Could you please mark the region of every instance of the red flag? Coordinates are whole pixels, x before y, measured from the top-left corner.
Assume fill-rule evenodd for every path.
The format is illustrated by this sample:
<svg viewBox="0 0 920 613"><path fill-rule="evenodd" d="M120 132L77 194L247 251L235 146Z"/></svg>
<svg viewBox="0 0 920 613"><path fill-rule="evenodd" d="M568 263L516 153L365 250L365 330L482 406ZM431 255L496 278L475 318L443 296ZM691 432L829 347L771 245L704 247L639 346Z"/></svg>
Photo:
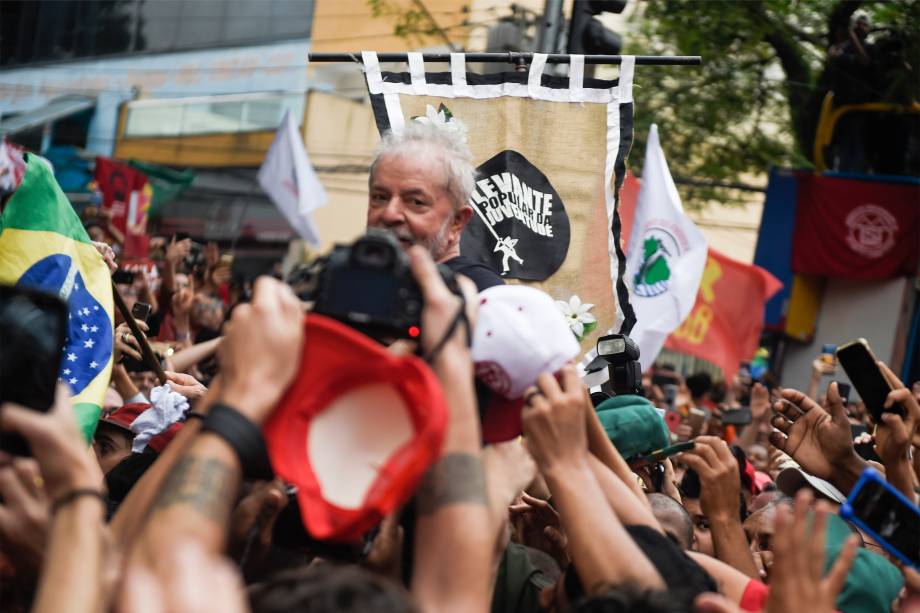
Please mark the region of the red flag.
<svg viewBox="0 0 920 613"><path fill-rule="evenodd" d="M129 257L145 258L148 254L148 238L146 234L147 217L151 202L152 190L145 175L133 168L104 157L96 157L95 177L103 197L103 208L112 211L112 225L124 234L123 253Z"/></svg>
<svg viewBox="0 0 920 613"><path fill-rule="evenodd" d="M782 287L782 283L767 271L757 266L748 265L730 258L710 247L708 257L693 310L679 328L670 335L664 347L707 360L722 368L726 381L730 382L738 370L740 362L751 358L758 348L762 329L765 302Z"/></svg>
<svg viewBox="0 0 920 613"><path fill-rule="evenodd" d="M792 269L794 273L857 279L885 278L916 273L920 238L920 185L805 175L799 178L795 233L793 240Z"/></svg>

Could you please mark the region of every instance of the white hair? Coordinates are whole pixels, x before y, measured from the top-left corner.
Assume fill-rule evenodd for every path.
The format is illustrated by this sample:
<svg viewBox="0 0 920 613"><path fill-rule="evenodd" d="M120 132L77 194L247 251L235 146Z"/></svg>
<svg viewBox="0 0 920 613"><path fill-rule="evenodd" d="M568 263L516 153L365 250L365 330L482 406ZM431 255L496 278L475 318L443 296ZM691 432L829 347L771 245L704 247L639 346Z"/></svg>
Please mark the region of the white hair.
<svg viewBox="0 0 920 613"><path fill-rule="evenodd" d="M382 157L390 155L402 155L410 151L415 152L422 149L428 152L434 151L440 157L444 167L446 183L445 189L456 211L467 205L475 186L476 170L472 163L473 158L462 132L429 122L409 121L400 132L387 131L375 150L374 158L370 167L369 180L372 181L376 167Z"/></svg>

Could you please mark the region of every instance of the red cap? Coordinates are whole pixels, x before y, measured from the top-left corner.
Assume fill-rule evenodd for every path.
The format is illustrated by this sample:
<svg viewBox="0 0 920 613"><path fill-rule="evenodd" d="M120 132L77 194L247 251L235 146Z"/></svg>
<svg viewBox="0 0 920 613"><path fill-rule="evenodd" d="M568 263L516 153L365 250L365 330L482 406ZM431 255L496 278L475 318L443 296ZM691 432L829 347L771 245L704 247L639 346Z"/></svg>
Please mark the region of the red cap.
<svg viewBox="0 0 920 613"><path fill-rule="evenodd" d="M134 436L131 425L140 414L152 407L151 403L130 403L101 415L100 421L122 428L128 431ZM183 426L185 422L175 422L150 440L147 445L160 454Z"/></svg>
<svg viewBox="0 0 920 613"><path fill-rule="evenodd" d="M297 495L305 528L316 539L347 540L356 539L412 496L425 470L438 458L446 429L447 406L439 381L427 365L415 356L399 356L364 335L338 321L311 313L306 319L306 335L298 377L284 395L263 429L274 473L298 488Z"/></svg>

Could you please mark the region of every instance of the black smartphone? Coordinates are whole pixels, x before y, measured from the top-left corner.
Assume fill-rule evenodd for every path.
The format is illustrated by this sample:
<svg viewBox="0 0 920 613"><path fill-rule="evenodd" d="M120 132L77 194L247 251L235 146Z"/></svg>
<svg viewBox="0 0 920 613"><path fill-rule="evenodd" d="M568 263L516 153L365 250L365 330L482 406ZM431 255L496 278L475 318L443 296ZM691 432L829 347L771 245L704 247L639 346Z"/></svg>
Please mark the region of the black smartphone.
<svg viewBox="0 0 920 613"><path fill-rule="evenodd" d="M890 554L915 568L920 568L920 508L887 482L873 468L866 468L841 509L840 514L843 518L851 521L874 538Z"/></svg>
<svg viewBox="0 0 920 613"><path fill-rule="evenodd" d="M891 388L878 366L877 361L865 339L858 339L837 349L837 359L849 378L876 423L880 423L882 414L885 410L884 403ZM905 410L897 403L888 410L903 416Z"/></svg>
<svg viewBox="0 0 920 613"><path fill-rule="evenodd" d="M849 397L851 389L850 384L843 382L837 381L838 393L842 400L845 407L849 402Z"/></svg>
<svg viewBox="0 0 920 613"><path fill-rule="evenodd" d="M132 271L130 271L119 269L112 275L112 279L113 283L118 284L122 284L129 285L133 284L135 277L135 273Z"/></svg>
<svg viewBox="0 0 920 613"><path fill-rule="evenodd" d="M143 321L145 324L148 323L148 319L151 312L151 305L143 302L136 302L133 307L131 312L132 316L135 320Z"/></svg>
<svg viewBox="0 0 920 613"><path fill-rule="evenodd" d="M748 406L744 406L736 409L723 410L721 420L723 425L746 425L752 423L752 417L751 408Z"/></svg>
<svg viewBox="0 0 920 613"><path fill-rule="evenodd" d="M11 402L42 412L48 411L54 403L56 382L59 375L61 358L67 335L68 321L68 306L56 295L26 288L0 285L0 403ZM17 434L0 432L0 449L15 455L31 455L29 447L25 440Z"/></svg>

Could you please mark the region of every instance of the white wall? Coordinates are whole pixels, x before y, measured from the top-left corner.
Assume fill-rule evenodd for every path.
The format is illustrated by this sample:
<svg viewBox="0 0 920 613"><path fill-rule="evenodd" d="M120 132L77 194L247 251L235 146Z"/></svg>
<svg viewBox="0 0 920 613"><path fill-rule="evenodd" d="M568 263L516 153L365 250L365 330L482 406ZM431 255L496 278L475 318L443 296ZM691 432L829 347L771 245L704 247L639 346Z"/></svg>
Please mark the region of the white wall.
<svg viewBox="0 0 920 613"><path fill-rule="evenodd" d="M785 387L792 387L804 391L808 386L812 361L820 352L823 344L832 344L838 346L861 337L866 339L877 358L891 364L892 358L902 356L906 327L899 324L904 315L912 280L904 277L881 281L857 281L841 279L828 279L817 324L814 340L810 345L792 344L788 350L783 364L782 383ZM833 378L825 377L820 388L822 392L831 380L850 381L840 368ZM851 398L858 396L853 390Z"/></svg>

